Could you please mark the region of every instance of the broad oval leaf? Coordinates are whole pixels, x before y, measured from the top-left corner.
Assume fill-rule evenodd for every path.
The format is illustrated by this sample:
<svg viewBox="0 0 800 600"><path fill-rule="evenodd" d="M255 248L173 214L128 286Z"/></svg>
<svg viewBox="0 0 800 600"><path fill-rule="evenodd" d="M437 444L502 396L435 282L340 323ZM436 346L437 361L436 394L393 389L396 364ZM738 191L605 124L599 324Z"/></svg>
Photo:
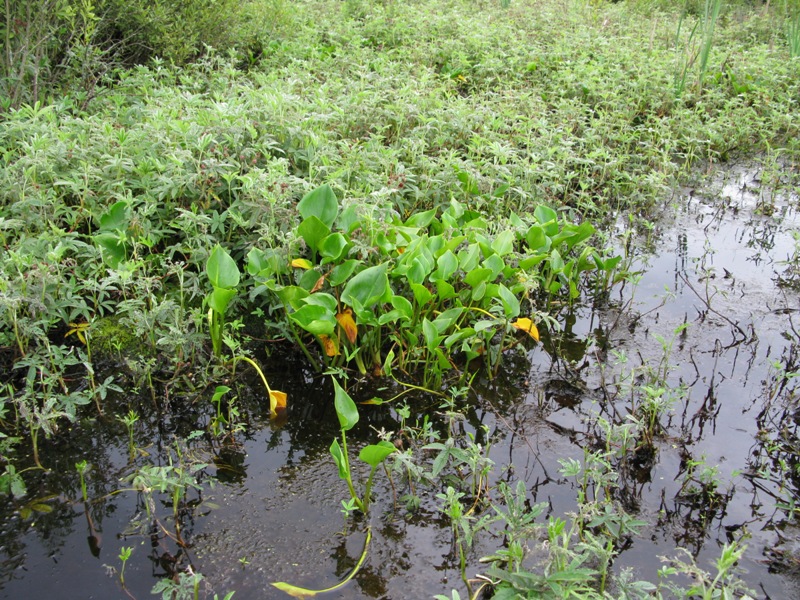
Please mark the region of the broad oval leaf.
<svg viewBox="0 0 800 600"><path fill-rule="evenodd" d="M374 468L380 464L391 454L396 451L396 447L391 443L387 441L382 441L377 444L367 446L362 449L359 454L360 459Z"/></svg>
<svg viewBox="0 0 800 600"><path fill-rule="evenodd" d="M387 301L392 296L387 274L387 264L383 263L363 270L351 279L344 288L341 298L343 302L355 308L356 304L368 309L380 301Z"/></svg>
<svg viewBox="0 0 800 600"><path fill-rule="evenodd" d="M352 274L359 265L360 261L353 259L348 259L335 267L330 271L329 278L329 282L332 287L338 286L345 282Z"/></svg>
<svg viewBox="0 0 800 600"><path fill-rule="evenodd" d="M513 251L513 245L515 238L515 234L513 230L508 229L500 233L491 244L492 249L499 255L502 256L509 254Z"/></svg>
<svg viewBox="0 0 800 600"><path fill-rule="evenodd" d="M124 200L115 203L110 207L107 212L100 217L100 231L115 232L127 230L130 210L128 201Z"/></svg>
<svg viewBox="0 0 800 600"><path fill-rule="evenodd" d="M532 250L548 250L550 245L544 229L541 225L535 224L528 229L525 237L528 247Z"/></svg>
<svg viewBox="0 0 800 600"><path fill-rule="evenodd" d="M500 284L498 287L498 295L503 305L505 316L509 318L518 316L520 311L520 305L519 301L513 293L504 285Z"/></svg>
<svg viewBox="0 0 800 600"><path fill-rule="evenodd" d="M412 215L405 223L406 227L422 228L427 227L431 222L435 216L437 209L433 209Z"/></svg>
<svg viewBox="0 0 800 600"><path fill-rule="evenodd" d="M286 286L275 290L276 294L284 306L285 307L295 309L302 305L301 301L309 296L309 292L303 288L296 286Z"/></svg>
<svg viewBox="0 0 800 600"><path fill-rule="evenodd" d="M319 293L315 293L306 298L303 303L307 305L315 305L324 307L332 314L337 313L338 305L336 298L329 293Z"/></svg>
<svg viewBox="0 0 800 600"><path fill-rule="evenodd" d="M290 319L296 323L305 330L315 335L330 335L335 331L336 321L330 310L322 306L308 304L301 307L296 311L289 315Z"/></svg>
<svg viewBox="0 0 800 600"><path fill-rule="evenodd" d="M324 184L304 196L297 205L298 210L304 219L314 216L318 219L330 229L333 225L339 210L337 198L330 185Z"/></svg>
<svg viewBox="0 0 800 600"><path fill-rule="evenodd" d="M410 286L414 295L415 300L420 307L425 306L433 297L433 293L424 286L420 284L415 283L411 283Z"/></svg>
<svg viewBox="0 0 800 600"><path fill-rule="evenodd" d="M346 254L349 244L348 240L340 232L335 232L325 237L319 244L319 251L321 256L337 261Z"/></svg>
<svg viewBox="0 0 800 600"><path fill-rule="evenodd" d="M454 307L442 312L442 313L437 316L433 323L438 333L442 334L449 329L462 314L464 310L463 307Z"/></svg>
<svg viewBox="0 0 800 600"><path fill-rule="evenodd" d="M206 272L210 282L216 288L234 288L239 285L240 275L238 267L227 251L217 244L210 254L206 264Z"/></svg>
<svg viewBox="0 0 800 600"><path fill-rule="evenodd" d="M555 210L544 205L539 205L534 211L534 216L539 223L544 227L545 234L552 237L558 233L558 216Z"/></svg>
<svg viewBox="0 0 800 600"><path fill-rule="evenodd" d="M485 283L490 280L490 276L492 279L497 276L492 269L484 267L472 269L465 277L464 280L470 286L474 287L481 283Z"/></svg>
<svg viewBox="0 0 800 600"><path fill-rule="evenodd" d="M440 279L447 281L449 280L458 268L458 259L449 249L437 259L437 270L430 275L431 282Z"/></svg>
<svg viewBox="0 0 800 600"><path fill-rule="evenodd" d="M394 295L391 300L392 306L401 313L403 317L407 318L408 320L412 320L414 316L414 312L412 303L406 298L398 295Z"/></svg>
<svg viewBox="0 0 800 600"><path fill-rule="evenodd" d="M209 307L220 314L224 315L230 302L237 293L235 289L221 288L215 288L207 297L207 302Z"/></svg>
<svg viewBox="0 0 800 600"><path fill-rule="evenodd" d="M122 262L126 259L127 251L126 244L122 241L117 233L99 233L92 238L100 248L103 259L112 269L117 269Z"/></svg>
<svg viewBox="0 0 800 600"><path fill-rule="evenodd" d="M313 214L303 220L298 227L297 231L312 251L317 252L321 241L331 233L330 228L320 219Z"/></svg>
<svg viewBox="0 0 800 600"><path fill-rule="evenodd" d="M348 471L346 462L340 446L337 439L334 439L329 449L337 465L340 478L343 479L347 479Z"/></svg>

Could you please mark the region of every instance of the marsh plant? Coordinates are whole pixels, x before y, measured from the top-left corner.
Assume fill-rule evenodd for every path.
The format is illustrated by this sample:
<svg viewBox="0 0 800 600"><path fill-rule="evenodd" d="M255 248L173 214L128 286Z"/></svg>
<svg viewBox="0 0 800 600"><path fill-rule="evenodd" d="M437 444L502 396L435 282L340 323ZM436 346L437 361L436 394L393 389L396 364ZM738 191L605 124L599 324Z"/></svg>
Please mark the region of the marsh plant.
<svg viewBox="0 0 800 600"><path fill-rule="evenodd" d="M350 495L350 500L342 501L343 511L347 517L355 509L368 517L374 477L379 466L397 449L392 443L382 440L376 444L364 446L359 453L359 459L368 465L370 469L361 494L357 491L353 476L347 444L347 432L355 426L359 419L358 409L349 394L333 378L334 394L334 404L341 431L341 446L335 438L330 447L330 452L338 469L339 477L345 481ZM328 592L341 588L357 574L366 559L372 535L371 524L367 526L363 550L356 564L343 580L331 587L323 590L310 590L282 582L272 583L273 586L295 597L315 596L320 593Z"/></svg>
<svg viewBox="0 0 800 600"><path fill-rule="evenodd" d="M248 271L257 283L251 297L267 296L273 317L282 314L281 331L288 331L313 363L322 362L321 367L338 368L352 363L361 373L397 371L421 373L424 387L438 388L449 371L463 380L467 371L462 367L479 358L490 375L497 373L504 352L518 344L517 331L539 340L536 304L558 297L574 301L585 278L601 274L597 280L612 286L618 262L587 243L595 231L590 223L571 224L547 206L536 206L531 221L512 214L503 228L492 227L484 216L453 199L445 210L430 209L403 220L393 216L378 222L372 214L360 214L352 205L342 212L336 196L327 184L305 195L297 206L302 219L296 229L297 240L305 247L282 249L252 249L248 255Z"/></svg>

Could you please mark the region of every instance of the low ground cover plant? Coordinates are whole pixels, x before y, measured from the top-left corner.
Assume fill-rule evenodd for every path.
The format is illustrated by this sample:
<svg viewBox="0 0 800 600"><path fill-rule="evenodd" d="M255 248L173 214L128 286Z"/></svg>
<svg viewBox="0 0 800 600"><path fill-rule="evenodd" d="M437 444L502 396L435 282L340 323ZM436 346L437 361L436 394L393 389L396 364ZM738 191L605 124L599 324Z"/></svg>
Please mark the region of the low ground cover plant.
<svg viewBox="0 0 800 600"><path fill-rule="evenodd" d="M694 177L698 169L750 153L775 167L773 188L797 189L799 63L797 3L755 9L745 3L571 2L304 2L295 12L279 1L162 3L150 14L143 3L39 1L5 4L0 29L5 44L0 63L0 440L1 487L22 503L30 471L49 467L43 443L82 419L107 418L120 424L132 466L144 454L133 440L141 405L108 414L121 389L149 392L142 401L169 415L208 395L205 431L216 449L234 447L248 420L231 384L246 366L258 370L276 427L287 395L270 388L255 340L297 349L309 368L345 379L356 374L442 398L460 397L477 372L491 380L509 357L558 331L558 309L578 302L607 306L614 285L633 281L636 232L648 229L670 187ZM624 397L631 407L622 420L598 420L599 440L582 465L563 465L584 493L575 519L533 524L521 507L524 490L499 487L487 493L489 465L480 445L448 431L418 444L434 462L378 444L365 459L373 470L388 463L415 485L440 483L441 513L451 520L457 552L465 556L477 531L500 528L509 539L486 567L498 597L559 593L601 594L617 588L637 598L661 592L619 576L611 589L606 577L623 538L638 528L613 499L614 478L653 450L664 431L663 416L681 397L658 367L638 374L646 386L620 380L606 389L610 403ZM129 480L151 509L159 489L173 511L167 533L182 543L181 522L193 511L186 492L197 490L196 469L175 465L132 467ZM523 538L538 528L551 545L543 575L526 572ZM342 447L332 453L350 492L350 507L367 512L372 488L353 486L342 422ZM712 597L734 567L739 542L724 549L718 574L688 593ZM782 473L796 443L777 439L757 467ZM701 479L697 460L686 487L719 501L725 494ZM779 501L794 515L797 494L783 487ZM464 578L471 597L480 588Z"/></svg>

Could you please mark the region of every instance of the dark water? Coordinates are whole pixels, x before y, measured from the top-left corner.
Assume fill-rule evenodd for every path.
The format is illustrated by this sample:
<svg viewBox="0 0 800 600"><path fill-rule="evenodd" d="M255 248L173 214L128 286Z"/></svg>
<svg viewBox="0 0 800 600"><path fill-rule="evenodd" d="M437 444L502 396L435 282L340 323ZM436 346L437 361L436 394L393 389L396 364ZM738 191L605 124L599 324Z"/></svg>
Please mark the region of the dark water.
<svg viewBox="0 0 800 600"><path fill-rule="evenodd" d="M576 489L559 472L559 458L583 458L583 447L597 439L597 416L626 415L626 397L608 398L616 380L633 370L667 361L670 388L686 387L686 393L663 419L664 433L656 439L655 452L626 473L617 496L631 512L649 524L614 564L633 567L639 577L655 581L661 556L672 555L677 546L688 548L707 569L723 544L747 531L750 537L742 565L747 582L761 597L800 598L797 570L798 529L775 504L798 493L797 482L776 467L776 439L797 449L793 380L783 380L774 364L794 366L800 305L789 265L780 263L795 253L796 198L763 193L751 171L731 170L709 187L676 193L650 231L640 230L633 241L642 278L617 289L602 310L585 306L557 315L563 329L521 356L511 357L496 381L476 380L465 420L456 426L472 433L488 426L495 480L525 480L532 501L549 503L550 514L563 515L575 508ZM205 575L200 597L236 590L236 598L285 598L269 584L278 580L313 588L333 585L353 567L364 543L366 523L342 516L339 502L348 495L327 451L337 431L328 383L306 371L300 360L275 355L265 363L274 387L289 391L292 408L286 425L271 425L256 386L252 398L242 386L240 404L249 421L237 447L213 445L203 438L174 445L208 422L207 393L169 397L172 417L164 420L144 402L135 428L136 450L130 456L125 427L113 420L78 423L70 433L42 443L42 460L51 471L26 473L30 493L22 502L2 504L0 597L125 598L118 576L121 547L134 548L123 572L129 596L144 599L158 580L186 568ZM349 585L326 598L425 598L463 588L453 553L450 525L436 510L433 490L413 515L393 504L393 489L379 476L371 519L374 537L365 567ZM184 547L161 530L153 530L142 494L124 490L137 465L168 465L208 464L198 475L203 487L186 494L192 508L180 514ZM680 496L687 460L702 460L717 472L720 502L702 508ZM391 406L362 406L360 424L351 437L354 446L376 441L375 429L397 430L399 417ZM469 576L482 571L476 559L497 549L500 541L484 534L470 557ZM84 459L93 465L87 476L89 503L84 505L74 463ZM165 525L171 524L171 500L166 494L156 494L155 513ZM414 414L436 413L437 400L418 395L412 403ZM140 399L112 398L108 414L123 414ZM783 453L790 470L798 464L796 455Z"/></svg>

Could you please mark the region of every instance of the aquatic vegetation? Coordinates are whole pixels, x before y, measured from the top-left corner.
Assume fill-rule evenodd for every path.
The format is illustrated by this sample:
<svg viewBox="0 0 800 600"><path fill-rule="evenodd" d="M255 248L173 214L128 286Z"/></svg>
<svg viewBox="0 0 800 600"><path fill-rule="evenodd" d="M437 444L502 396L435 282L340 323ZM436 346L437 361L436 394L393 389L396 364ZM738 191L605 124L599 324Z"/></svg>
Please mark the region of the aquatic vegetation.
<svg viewBox="0 0 800 600"><path fill-rule="evenodd" d="M595 229L587 221L577 225L561 219L553 209L539 205L533 212L533 222L512 214L501 227L492 227L484 216L453 199L444 212L432 209L402 221L395 217L378 227L373 215L360 215L354 207L340 213L336 196L327 184L306 194L297 207L302 219L296 229L297 239L304 241L309 256L292 258L284 251L253 249L248 253L248 270L257 284L250 296L268 295L273 316L282 312L285 318L279 329L289 330L310 360L315 360L305 338L308 333L318 342L318 359L326 368L339 368L352 361L361 373L402 371L422 373L424 387L439 388L445 372L458 369L454 357L462 357L466 364L479 357L490 375L497 372L504 352L519 343L514 333L521 330L538 341L539 331L531 316L543 314L535 308L540 299L544 307L562 295L569 301L575 300L586 276L599 271L597 286L612 286L620 259L587 244Z"/></svg>
<svg viewBox="0 0 800 600"><path fill-rule="evenodd" d="M348 451L346 433L355 426L359 418L357 407L348 393L340 386L336 380L332 378L334 389L334 405L341 429L341 446L335 438L330 447L330 452L337 466L340 478L346 481L350 496L350 502L341 501L347 516L354 508L368 516L374 475L379 466L397 449L392 443L383 440L376 444L364 446L359 453L359 459L369 465L370 471L363 489L363 494L359 495L355 489ZM372 535L371 525L368 525L363 549L356 564L346 577L334 586L321 590L311 590L283 582L272 583L273 586L285 592L291 596L300 598L311 597L338 589L348 583L358 572L366 559Z"/></svg>
<svg viewBox="0 0 800 600"><path fill-rule="evenodd" d="M697 192L702 178L733 157L753 155L764 166L753 211L729 190L698 203L712 212L754 216L734 228L763 248L758 275L771 272L769 247L793 213L798 159L796 2L758 8L717 2L545 3L338 2L315 0L292 12L282 0L256 1L213 18L200 9L178 26L167 3L147 17L135 1L128 21L163 57L129 69L115 61L147 55L118 54L101 41L120 4L39 0L7 5L0 31L12 34L0 64L0 487L8 496L3 516L11 536L61 540L61 528L86 514L92 554L100 531L132 519L122 536L156 536L152 550L129 558L162 566L155 593L179 597L210 595L194 566L213 568L242 556L262 568L259 551L190 534L202 521L205 490L254 485L249 473L290 447L285 465L258 474L277 490L296 473L331 458L348 491L341 505L350 522L362 524L380 509L397 513L366 532L362 555L334 550L337 580L384 595L367 549L376 535L392 568L418 567L415 557L392 555L404 527L441 527L442 573L453 581L460 575L469 595L575 593L640 597L666 595L667 585L639 581L619 568L626 543L639 548L634 520L658 512L656 546L687 546L695 556L677 569L693 576L716 533L738 525L724 518L735 489L752 491L763 539L787 531L798 514L795 359L790 354L793 325L773 331L777 314L792 320L798 251L789 248L764 312L743 317L732 298L747 296L751 280L718 267L728 256L711 241L702 256L692 255L692 233L665 246L688 184ZM648 260L670 259L679 263L669 294L690 290L697 298L654 306ZM744 465L729 465L709 450L708 434L718 428L753 444ZM773 367L751 408L725 382L759 380L766 347ZM321 372L349 380L347 392L334 386L333 400L319 393ZM468 576L486 552L490 584ZM562 485L573 487L580 508L565 514ZM698 573L698 596L726 583ZM755 433L730 426L732 409L742 412ZM198 555L212 545L231 554L214 563ZM733 337L708 346L718 319ZM83 499L83 513L58 504L61 498ZM151 576L128 568L128 587ZM256 385L260 379L269 399L269 419ZM544 496L553 499L550 514L535 508ZM326 497L325 509L339 514L339 499ZM293 392L292 407L271 384ZM33 554L17 551L15 561L35 561Z"/></svg>

